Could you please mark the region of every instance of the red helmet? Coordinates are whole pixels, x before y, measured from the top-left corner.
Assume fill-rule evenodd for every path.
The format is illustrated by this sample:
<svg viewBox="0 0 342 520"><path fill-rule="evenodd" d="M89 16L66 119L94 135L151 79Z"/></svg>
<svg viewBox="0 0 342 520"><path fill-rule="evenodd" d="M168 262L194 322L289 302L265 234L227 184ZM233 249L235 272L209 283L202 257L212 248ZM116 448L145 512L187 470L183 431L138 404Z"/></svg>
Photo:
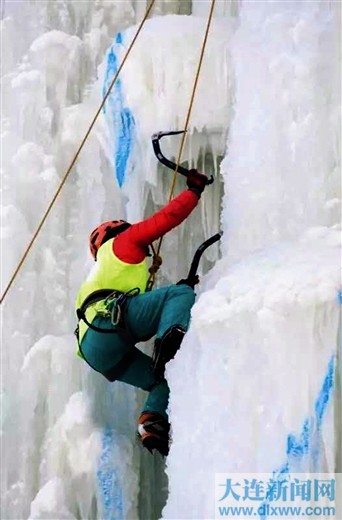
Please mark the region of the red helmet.
<svg viewBox="0 0 342 520"><path fill-rule="evenodd" d="M115 237L119 234L127 229L132 225L127 222L122 220L116 221L108 221L104 222L97 227L91 234L89 240L89 244L91 253L96 261L97 252L100 247L108 240Z"/></svg>

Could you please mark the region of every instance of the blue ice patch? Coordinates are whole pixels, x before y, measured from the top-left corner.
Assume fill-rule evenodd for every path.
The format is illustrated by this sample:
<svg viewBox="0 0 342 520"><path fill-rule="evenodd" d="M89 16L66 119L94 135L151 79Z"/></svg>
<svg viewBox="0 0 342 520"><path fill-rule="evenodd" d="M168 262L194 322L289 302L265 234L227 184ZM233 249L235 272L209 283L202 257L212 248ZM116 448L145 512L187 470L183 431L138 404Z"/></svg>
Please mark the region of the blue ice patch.
<svg viewBox="0 0 342 520"><path fill-rule="evenodd" d="M335 353L330 359L325 377L319 393L314 405L314 414L310 417L305 419L301 431L299 435L292 433L287 436L287 461L277 470L273 472L273 479L281 482L283 477L287 475L293 467L295 472L301 472L300 464L304 457L310 457L311 463L312 471L319 471L320 467L320 433L323 420L333 393L335 380L334 376L335 372L336 358ZM266 520L267 515L259 515L260 520ZM270 503L266 500L264 504Z"/></svg>
<svg viewBox="0 0 342 520"><path fill-rule="evenodd" d="M338 291L338 302L341 306L342 304L342 290Z"/></svg>
<svg viewBox="0 0 342 520"><path fill-rule="evenodd" d="M124 518L123 513L123 502L122 491L115 467L114 455L113 451L115 443L115 438L114 431L110 428L105 428L102 437L102 447L97 474L97 482L102 508L102 516L107 520L116 520Z"/></svg>
<svg viewBox="0 0 342 520"><path fill-rule="evenodd" d="M319 465L320 452L319 445L319 437L323 420L325 414L333 392L334 384L335 358L334 354L329 361L327 372L324 378L322 386L314 405L314 414L312 417L305 419L300 435L297 437L293 434L288 435L287 448L287 455L289 459L301 458L307 455L311 455L314 471L319 471Z"/></svg>
<svg viewBox="0 0 342 520"><path fill-rule="evenodd" d="M122 83L119 77L116 81L111 92L106 101L103 110L109 125L110 136L115 141L115 148L113 160L117 179L120 187L123 185L126 175L135 135L135 122L132 111L125 105L122 87ZM123 38L121 33L117 33L115 41L107 55L107 64L103 89L103 95L104 97L118 69L118 61L117 54L121 46L123 46Z"/></svg>

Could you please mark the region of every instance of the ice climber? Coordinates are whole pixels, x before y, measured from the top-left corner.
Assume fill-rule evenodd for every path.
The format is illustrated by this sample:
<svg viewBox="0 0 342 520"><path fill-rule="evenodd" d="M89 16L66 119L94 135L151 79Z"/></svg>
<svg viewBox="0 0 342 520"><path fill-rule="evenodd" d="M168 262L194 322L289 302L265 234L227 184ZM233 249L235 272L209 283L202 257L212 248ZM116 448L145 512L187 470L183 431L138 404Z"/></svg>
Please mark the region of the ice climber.
<svg viewBox="0 0 342 520"><path fill-rule="evenodd" d="M169 436L169 425L167 413L169 390L164 374L165 364L176 355L189 324L191 308L195 299L194 287L198 281L197 275L193 280L182 280L175 284L145 292L148 276L147 257L150 244L184 221L196 206L208 180L206 176L191 169L187 178L188 188L152 216L138 223L132 225L124 221L108 221L99 225L90 235L90 249L96 263L78 292L76 306L79 323L77 331L79 354L93 369L99 372L111 382L116 380L124 382L149 392L138 422L138 435L144 446L151 450L156 449L165 456L168 452ZM156 334L152 359L135 347L136 343L150 339Z"/></svg>

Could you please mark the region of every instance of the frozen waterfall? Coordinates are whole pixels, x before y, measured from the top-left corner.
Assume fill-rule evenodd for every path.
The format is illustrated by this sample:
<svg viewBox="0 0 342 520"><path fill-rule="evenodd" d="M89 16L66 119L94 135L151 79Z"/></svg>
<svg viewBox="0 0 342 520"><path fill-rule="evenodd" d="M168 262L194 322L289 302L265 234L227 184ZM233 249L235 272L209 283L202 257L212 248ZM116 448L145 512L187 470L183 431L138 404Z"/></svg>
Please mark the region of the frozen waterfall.
<svg viewBox="0 0 342 520"><path fill-rule="evenodd" d="M87 248L88 233L101 221L121 217L134 221L151 214L167 202L172 173L159 165L152 152L151 135L159 130L177 130L183 127L210 3L206 0L158 0L69 179L2 307L2 517L7 520L215 519L215 477L216 473L282 475L293 472L342 473L340 278L340 156L340 3L331 1L223 1L217 2L182 162L214 176L216 182L206 190L194 214L163 241L164 264L157 284L173 283L186 275L196 246L219 230L224 231L220 246L209 249L201 261L201 281L189 331L178 354L166 367L171 393L169 406L173 442L166 462L157 454L144 453L134 435L144 394L119 382L111 385L76 357L74 303L77 289L93 263ZM2 3L2 203L1 208L2 292L20 259L90 123L145 11L145 0L81 2L77 0L28 2L7 0ZM180 138L172 137L162 142L165 155L176 158ZM176 192L184 188L184 179L178 176Z"/></svg>

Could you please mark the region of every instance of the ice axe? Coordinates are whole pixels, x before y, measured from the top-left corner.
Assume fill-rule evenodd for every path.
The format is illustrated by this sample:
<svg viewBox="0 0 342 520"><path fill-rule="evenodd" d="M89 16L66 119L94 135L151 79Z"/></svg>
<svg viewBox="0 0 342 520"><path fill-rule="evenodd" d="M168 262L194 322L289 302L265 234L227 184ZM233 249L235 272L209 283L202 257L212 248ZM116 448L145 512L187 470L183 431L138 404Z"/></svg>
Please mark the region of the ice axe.
<svg viewBox="0 0 342 520"><path fill-rule="evenodd" d="M190 280L194 278L197 274L197 272L200 260L205 250L210 246L221 239L222 235L222 233L217 233L205 241L199 246L194 255L190 268L187 279Z"/></svg>
<svg viewBox="0 0 342 520"><path fill-rule="evenodd" d="M176 171L186 177L188 176L189 170L178 164L178 169L176 163L165 157L161 151L160 144L160 139L165 136L174 135L185 133L185 131L171 131L167 132L158 132L152 135L152 143L154 152L158 160L164 165L174 171ZM207 181L207 185L213 184L214 180L212 175Z"/></svg>
<svg viewBox="0 0 342 520"><path fill-rule="evenodd" d="M204 251L210 246L221 239L222 233L217 233L205 241L199 246L194 255L190 268L187 278L180 280L176 285L183 284L188 285L193 288L199 281L197 273L198 268L200 260Z"/></svg>

